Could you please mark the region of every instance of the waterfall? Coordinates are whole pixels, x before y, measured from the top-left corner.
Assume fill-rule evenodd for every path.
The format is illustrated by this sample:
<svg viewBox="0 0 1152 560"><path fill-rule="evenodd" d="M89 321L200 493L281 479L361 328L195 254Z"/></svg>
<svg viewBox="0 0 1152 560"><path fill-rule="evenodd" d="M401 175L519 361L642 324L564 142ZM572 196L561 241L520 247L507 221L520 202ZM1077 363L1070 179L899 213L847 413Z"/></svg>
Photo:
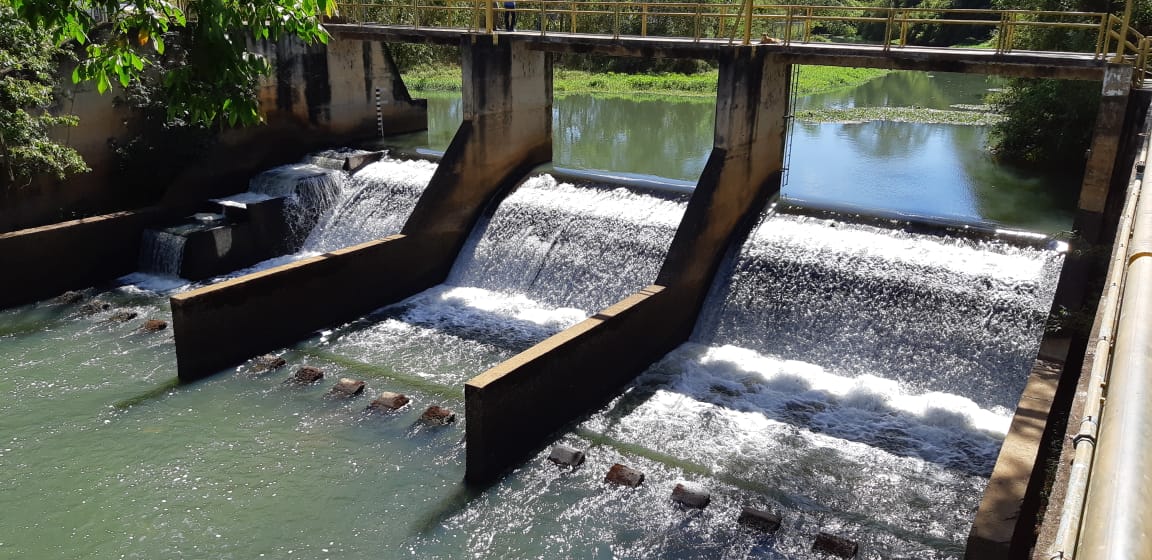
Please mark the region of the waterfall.
<svg viewBox="0 0 1152 560"><path fill-rule="evenodd" d="M486 367L521 350L585 318L653 282L685 208L683 199L640 194L621 188L560 183L547 174L528 179L473 230L445 284L430 289L387 309L381 322L344 339L357 356L406 355L406 367L440 379L473 375L475 370L446 371L438 364L452 356L482 356ZM435 336L438 341L436 356L411 352L410 347Z"/></svg>
<svg viewBox="0 0 1152 560"><path fill-rule="evenodd" d="M807 217L774 214L755 229L711 291L691 341L674 350L638 378L629 392L585 424L586 428L774 489L766 507L855 537L884 557L943 557L962 551L970 524L1035 358L1063 256L1055 251L1011 246L998 242L930 236Z"/></svg>
<svg viewBox="0 0 1152 560"><path fill-rule="evenodd" d="M482 235L472 235L449 279L449 284L523 295L548 306L577 308L590 313L600 310L654 281L685 208L682 200L635 193L626 189L602 186L578 186L558 182L548 174L529 179L505 200L487 223L481 225Z"/></svg>
<svg viewBox="0 0 1152 560"><path fill-rule="evenodd" d="M249 192L284 197L286 201L284 212L293 241L292 245L297 246L305 239L321 217L340 200L344 188L345 176L343 172L307 163L299 163L280 166L263 172L251 179L249 183Z"/></svg>
<svg viewBox="0 0 1152 560"><path fill-rule="evenodd" d="M139 271L179 277L186 237L165 231L148 229L143 231L141 250L139 256L138 267Z"/></svg>
<svg viewBox="0 0 1152 560"><path fill-rule="evenodd" d="M420 160L406 161L384 159L368 165L353 175L346 183L341 197L319 221L304 243L304 251L329 251L388 236L399 232L431 178L437 164Z"/></svg>

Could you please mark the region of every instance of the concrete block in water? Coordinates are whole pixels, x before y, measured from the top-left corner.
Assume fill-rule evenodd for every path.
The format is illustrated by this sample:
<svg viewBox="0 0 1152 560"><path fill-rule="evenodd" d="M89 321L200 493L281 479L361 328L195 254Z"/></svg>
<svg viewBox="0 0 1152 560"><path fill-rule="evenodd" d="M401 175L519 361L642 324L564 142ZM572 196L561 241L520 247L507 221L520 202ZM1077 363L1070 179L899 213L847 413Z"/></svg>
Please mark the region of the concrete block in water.
<svg viewBox="0 0 1152 560"><path fill-rule="evenodd" d="M553 463L562 466L576 467L582 464L585 460L585 456L584 452L569 446L560 444L553 447L548 458Z"/></svg>
<svg viewBox="0 0 1152 560"><path fill-rule="evenodd" d="M644 473L621 464L617 463L611 467L605 477L605 482L609 482L614 484L632 487L637 487L643 482L645 477Z"/></svg>
<svg viewBox="0 0 1152 560"><path fill-rule="evenodd" d="M426 424L433 425L445 425L455 421L455 413L449 409L433 405L428 408L421 416L420 420Z"/></svg>
<svg viewBox="0 0 1152 560"><path fill-rule="evenodd" d="M364 381L347 378L340 378L338 382L331 389L328 394L333 397L346 398L358 395L363 392L365 385Z"/></svg>
<svg viewBox="0 0 1152 560"><path fill-rule="evenodd" d="M107 302L99 300L93 300L81 306L80 313L87 315L91 315L112 308L111 304Z"/></svg>
<svg viewBox="0 0 1152 560"><path fill-rule="evenodd" d="M298 384L311 384L323 379L324 375L323 370L309 366L303 366L298 369L289 381Z"/></svg>
<svg viewBox="0 0 1152 560"><path fill-rule="evenodd" d="M673 501L690 508L704 508L708 506L710 502L710 492L704 487L698 484L687 482L681 482L674 487L671 497Z"/></svg>
<svg viewBox="0 0 1152 560"><path fill-rule="evenodd" d="M411 401L408 397L402 394L385 391L379 394L377 398L370 403L367 408L371 410L388 411L398 410L406 405Z"/></svg>
<svg viewBox="0 0 1152 560"><path fill-rule="evenodd" d="M770 512L745 506L742 510L737 520L738 523L767 533L775 533L780 527L782 520L781 516Z"/></svg>
<svg viewBox="0 0 1152 560"><path fill-rule="evenodd" d="M49 301L49 304L56 305L65 305L78 303L84 299L84 294L77 291L67 291Z"/></svg>
<svg viewBox="0 0 1152 560"><path fill-rule="evenodd" d="M817 535L812 547L812 551L822 552L845 558L853 558L857 555L858 549L858 543L849 539L828 533L820 532Z"/></svg>
<svg viewBox="0 0 1152 560"><path fill-rule="evenodd" d="M286 361L279 356L271 354L267 354L258 357L252 360L251 371L255 373L262 373L278 369L286 365Z"/></svg>
<svg viewBox="0 0 1152 560"><path fill-rule="evenodd" d="M148 333L159 332L157 331L165 330L168 326L167 321L151 319L146 321L141 327L141 331Z"/></svg>
<svg viewBox="0 0 1152 560"><path fill-rule="evenodd" d="M109 317L108 321L112 322L123 323L136 318L138 314L136 312L132 311L121 310L116 312Z"/></svg>

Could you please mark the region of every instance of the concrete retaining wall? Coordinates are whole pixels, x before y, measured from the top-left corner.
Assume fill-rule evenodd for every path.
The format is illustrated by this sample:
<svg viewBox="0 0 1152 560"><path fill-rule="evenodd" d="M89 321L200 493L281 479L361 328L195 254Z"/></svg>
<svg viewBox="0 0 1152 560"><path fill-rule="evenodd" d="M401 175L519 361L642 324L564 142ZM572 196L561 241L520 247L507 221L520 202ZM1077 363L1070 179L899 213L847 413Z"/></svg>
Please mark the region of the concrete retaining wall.
<svg viewBox="0 0 1152 560"><path fill-rule="evenodd" d="M53 296L67 290L83 288L136 270L143 229L180 215L178 211L148 208L70 221L52 225L0 234L0 260L3 264L3 288L0 292L0 308L10 307Z"/></svg>
<svg viewBox="0 0 1152 560"><path fill-rule="evenodd" d="M183 382L199 379L258 354L287 345L307 337L320 328L352 320L374 309L407 297L434 284L437 264L424 258L423 247L408 236L397 235L291 263L171 297L179 377Z"/></svg>

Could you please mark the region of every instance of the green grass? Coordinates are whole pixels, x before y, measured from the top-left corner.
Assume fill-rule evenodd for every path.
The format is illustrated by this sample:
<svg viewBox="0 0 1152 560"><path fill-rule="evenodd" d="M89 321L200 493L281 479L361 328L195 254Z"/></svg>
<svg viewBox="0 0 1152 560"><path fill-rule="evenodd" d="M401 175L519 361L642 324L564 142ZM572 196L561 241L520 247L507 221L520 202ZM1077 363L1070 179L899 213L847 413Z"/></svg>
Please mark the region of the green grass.
<svg viewBox="0 0 1152 560"><path fill-rule="evenodd" d="M641 74L597 73L564 69L556 69L554 77L554 91L557 96L586 93L626 95L636 94L650 96L708 97L715 95L718 74L716 70L697 74ZM805 95L858 85L886 74L886 70L831 67L801 66L795 84L798 94ZM439 66L413 69L402 76L410 90L423 92L440 91L459 91L461 87L461 76L459 67Z"/></svg>

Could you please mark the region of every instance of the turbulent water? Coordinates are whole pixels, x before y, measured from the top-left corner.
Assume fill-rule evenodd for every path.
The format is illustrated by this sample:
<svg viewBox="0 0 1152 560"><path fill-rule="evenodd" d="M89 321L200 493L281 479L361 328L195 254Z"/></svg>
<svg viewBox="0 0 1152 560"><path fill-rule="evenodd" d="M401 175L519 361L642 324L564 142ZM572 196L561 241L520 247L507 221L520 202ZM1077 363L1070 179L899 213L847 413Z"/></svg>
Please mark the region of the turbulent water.
<svg viewBox="0 0 1152 560"><path fill-rule="evenodd" d="M811 558L812 537L823 530L861 541L861 558L958 558L1036 348L1062 257L1056 252L893 231L812 218L773 214L752 233L714 287L693 338L652 366L621 396L559 439L588 451L588 462L578 470L558 470L540 455L484 491L463 486L462 426L428 428L417 417L431 403L454 408L463 420L462 382L654 281L685 208L684 200L592 185L572 185L542 175L525 182L477 225L446 283L284 350L288 368L261 375L244 366L201 383L175 388L161 384L175 375L170 331L140 333L144 318L171 318L163 298L130 285L69 304L48 302L0 313L0 368L20 373L0 378L0 493L23 514L0 516L0 557L249 558ZM382 160L336 183L299 257L397 233L434 171L433 163ZM323 397L331 382L300 388L283 381L302 364L368 381L368 395L350 402ZM282 195L311 180L324 192L332 170L297 166L278 171L257 192ZM771 537L741 528L734 520L745 504L782 513L783 527ZM713 503L703 511L682 509L668 499L673 486L684 479L709 487ZM385 390L406 392L414 404L392 415L365 414L367 399ZM648 480L635 490L604 485L604 472L616 461L644 470ZM115 317L123 309L139 314L125 323Z"/></svg>
<svg viewBox="0 0 1152 560"><path fill-rule="evenodd" d="M249 192L273 196L284 197L286 201L284 213L290 233L297 245L305 238L321 218L341 199L344 189L345 174L340 171L308 163L300 163L281 166L263 172L251 179L249 185Z"/></svg>
<svg viewBox="0 0 1152 560"><path fill-rule="evenodd" d="M682 200L633 193L625 189L571 185L545 175L529 179L502 202L496 211L478 225L463 250L447 282L384 310L369 326L352 325L349 332L332 336L332 343L342 352L367 362L402 355L400 369L446 383L458 383L606 307L654 281L685 207ZM427 352L431 341L437 352Z"/></svg>
<svg viewBox="0 0 1152 560"><path fill-rule="evenodd" d="M320 219L304 243L304 251L317 252L329 251L388 236L399 232L413 209L420 195L426 187L436 167L434 163L422 161L406 161L386 159L368 165L356 173L346 182L341 196Z"/></svg>

